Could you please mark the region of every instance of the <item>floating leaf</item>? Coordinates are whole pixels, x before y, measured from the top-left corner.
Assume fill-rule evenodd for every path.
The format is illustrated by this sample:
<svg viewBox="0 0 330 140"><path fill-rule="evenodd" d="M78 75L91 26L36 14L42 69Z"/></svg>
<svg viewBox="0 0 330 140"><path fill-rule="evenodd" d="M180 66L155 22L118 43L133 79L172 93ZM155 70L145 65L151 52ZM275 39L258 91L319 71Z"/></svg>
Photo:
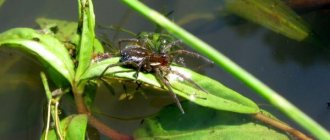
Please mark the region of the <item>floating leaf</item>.
<svg viewBox="0 0 330 140"><path fill-rule="evenodd" d="M177 109L176 105L171 105L163 109L157 116L150 118L145 119L142 124L134 133L134 138L137 140L162 139L180 140L203 139L207 140L218 139L243 140L241 139L252 140L265 140L263 139L272 140L289 140L288 136L260 123L255 120L249 115L230 112L224 111L219 111L206 108L194 105L188 102L183 102L182 104L187 114L182 115Z"/></svg>
<svg viewBox="0 0 330 140"><path fill-rule="evenodd" d="M281 34L295 40L300 41L304 40L311 36L311 32L301 17L298 16L294 11L284 4L284 2L279 0L225 0L226 4L226 9L231 12L241 17L254 22Z"/></svg>
<svg viewBox="0 0 330 140"><path fill-rule="evenodd" d="M187 69L181 67L175 66L171 66L172 70L176 71L188 77L197 84L209 93L206 93L195 87L191 83L179 80L181 79L177 79L175 74L169 74L168 78L175 93L199 105L208 107L220 110L224 110L229 111L241 113L257 113L259 110L258 106L255 103L234 91L230 89L216 81ZM88 79L92 78L99 77L105 68L109 65L117 63L119 60L119 58L111 58L100 62L92 63L90 69L82 77L82 79ZM121 67L117 66L118 67L113 67L107 70L106 75L119 78L126 78L134 80L134 70ZM140 72L138 81L139 80L143 82L154 86L160 88L162 87L157 80L153 74ZM130 70L132 72L126 72Z"/></svg>
<svg viewBox="0 0 330 140"><path fill-rule="evenodd" d="M85 137L87 125L87 115L83 114L79 115L73 115L69 116L62 120L61 120L60 124L61 132L63 133L62 136L65 140L85 140ZM49 132L48 136L48 140L57 140L57 136L56 131L55 129L51 129ZM44 133L43 136L41 137L44 137Z"/></svg>
<svg viewBox="0 0 330 140"><path fill-rule="evenodd" d="M49 73L55 74L56 75L51 75L55 80L61 78L59 77L64 77L67 81L72 82L74 74L74 66L68 52L62 43L52 36L43 34L39 32L29 28L15 28L0 34L0 46L7 46L11 48L15 48L19 49L28 54L35 56L43 65Z"/></svg>

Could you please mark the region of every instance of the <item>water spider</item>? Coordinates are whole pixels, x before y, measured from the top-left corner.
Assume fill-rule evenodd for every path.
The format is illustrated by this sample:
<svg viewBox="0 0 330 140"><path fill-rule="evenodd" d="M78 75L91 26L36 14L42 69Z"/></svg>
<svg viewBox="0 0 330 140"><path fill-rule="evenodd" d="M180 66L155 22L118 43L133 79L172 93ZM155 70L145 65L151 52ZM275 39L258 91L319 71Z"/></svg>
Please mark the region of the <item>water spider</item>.
<svg viewBox="0 0 330 140"><path fill-rule="evenodd" d="M171 85L167 77L168 74L174 74L180 77L184 80L189 82L196 88L205 92L203 89L188 77L177 71L172 70L170 66L174 61L177 56L181 54L191 55L195 57L205 59L208 63L209 60L200 55L196 53L181 49L182 44L180 40L175 40L170 36L165 34L151 33L141 33L138 38L128 39L121 40L118 42L120 50L120 58L119 63L110 65L102 72L101 77L110 68L116 66L120 66L132 68L136 70L135 77L137 81L139 72L151 73L155 75L155 76L162 86L166 87L182 113L184 114L184 111L177 96L174 93L171 87ZM124 42L125 46L122 50L121 48Z"/></svg>

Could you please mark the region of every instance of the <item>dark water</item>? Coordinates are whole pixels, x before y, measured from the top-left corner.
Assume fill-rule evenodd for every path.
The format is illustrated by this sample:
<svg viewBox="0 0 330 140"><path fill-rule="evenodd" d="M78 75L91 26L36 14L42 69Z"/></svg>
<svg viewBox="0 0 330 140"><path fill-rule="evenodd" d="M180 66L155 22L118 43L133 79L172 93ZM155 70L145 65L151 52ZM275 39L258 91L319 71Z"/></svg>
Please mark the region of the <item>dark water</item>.
<svg viewBox="0 0 330 140"><path fill-rule="evenodd" d="M330 52L307 43L300 43L286 38L257 25L233 16L225 16L216 10L222 10L221 2L216 0L203 2L195 0L190 1L176 0L160 1L147 1L150 6L161 11L175 11L170 17L177 21L189 15L196 13L219 13L213 20L198 20L182 26L216 48L282 95L327 129L330 129L330 112L326 104L330 99L329 73L330 65ZM42 109L45 97L39 76L41 69L35 62L19 53L0 49L0 64L6 68L0 69L0 99L1 103L0 112L0 139L36 139L40 135L42 120ZM0 9L1 32L13 27L36 27L34 20L38 17L44 17L64 19L73 21L77 19L77 7L75 1L60 0L56 1L48 0L32 0L28 1L10 0ZM101 25L120 25L134 32L147 31L154 31L154 26L140 15L131 13L125 22L121 22L127 10L119 1L101 0L96 0L94 4L96 15L97 23ZM97 109L115 116L127 116L146 115L156 111L157 107L149 107L142 95L137 95L137 100L118 102L106 89L101 89L96 97L97 101L95 105ZM215 67L205 69L206 74L233 89L252 99L262 107L270 111L281 119L286 121L295 126L292 122L246 86L219 68ZM304 12L302 16L323 41L328 44L330 28L326 28L330 23L329 11ZM124 132L129 133L140 123L136 121L107 121L109 125ZM105 117L100 114L102 120L110 120Z"/></svg>

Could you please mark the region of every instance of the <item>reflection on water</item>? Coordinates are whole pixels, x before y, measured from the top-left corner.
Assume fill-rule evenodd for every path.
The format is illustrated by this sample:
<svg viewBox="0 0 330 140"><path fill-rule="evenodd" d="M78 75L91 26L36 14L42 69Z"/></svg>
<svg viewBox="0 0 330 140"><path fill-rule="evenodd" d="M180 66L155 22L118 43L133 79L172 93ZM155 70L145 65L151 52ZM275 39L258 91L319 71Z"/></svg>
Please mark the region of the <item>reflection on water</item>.
<svg viewBox="0 0 330 140"><path fill-rule="evenodd" d="M148 5L161 11L175 10L171 17L175 21L194 13L210 13L218 16L211 20L196 20L183 26L184 27L222 52L282 95L328 129L330 129L330 112L327 108L327 103L330 99L330 87L328 83L330 79L330 64L329 51L306 43L300 43L286 38L257 25L225 13L214 14L221 11L221 2L214 0L201 2L197 0L186 1L178 0L176 1L147 1ZM1 56L1 65L13 65L5 70L1 70L0 100L2 104L0 108L1 115L0 122L0 136L9 139L19 138L28 139L35 139L36 134L40 134L41 111L43 96L43 92L39 77L39 69L34 63L27 65L33 61L18 59L16 63L10 64L17 56ZM76 20L76 3L63 0L53 1L49 0L45 1L38 0L30 1L23 5L19 0L7 1L0 11L1 32L11 27L22 26L34 26L34 19L40 16ZM139 100L119 102L110 94L106 94L106 90L102 89L96 98L96 106L104 112L114 115L122 115L148 110L147 114L158 109L148 107L144 101L146 100L142 95L138 95ZM243 84L229 75L221 69L214 67L205 70L206 74L254 100L259 104L284 120L289 120ZM125 13L126 9L119 1L109 0L97 0L94 5L98 24L103 25L118 24ZM330 28L323 28L330 24L329 12L323 11L304 13L303 17L311 26L322 41L329 44L328 36L330 32ZM124 27L134 32L147 31L153 31L154 26L141 16L133 13L126 20ZM114 126L123 126L119 130L130 133L139 123L139 121L110 121L107 124ZM31 10L27 18L26 11ZM128 37L124 35L120 37ZM108 120L102 117L103 120Z"/></svg>
<svg viewBox="0 0 330 140"><path fill-rule="evenodd" d="M0 119L0 133L1 139L38 139L40 134L42 118L41 110L44 99L43 93L43 89L39 79L39 75L40 67L33 62L25 56L22 57L22 55L12 53L8 53L7 54L8 50L2 48L0 55L1 63L0 78L0 100L1 104L0 111L1 112ZM6 50L6 54L4 51L2 50Z"/></svg>

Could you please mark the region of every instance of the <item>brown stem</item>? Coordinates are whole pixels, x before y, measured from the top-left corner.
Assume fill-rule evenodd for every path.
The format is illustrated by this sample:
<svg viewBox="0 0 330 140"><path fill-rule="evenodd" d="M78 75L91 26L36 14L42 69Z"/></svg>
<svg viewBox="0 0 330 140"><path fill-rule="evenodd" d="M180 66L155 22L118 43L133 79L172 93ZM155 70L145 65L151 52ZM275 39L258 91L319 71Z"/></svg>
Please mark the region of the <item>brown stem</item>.
<svg viewBox="0 0 330 140"><path fill-rule="evenodd" d="M78 91L75 87L73 87L73 91L75 100L76 107L79 114L87 114L89 124L93 126L95 128L101 133L106 136L114 140L132 140L133 138L127 135L122 134L117 131L114 130L109 127L102 122L100 121L92 115L92 114L87 108L83 99L82 93Z"/></svg>
<svg viewBox="0 0 330 140"><path fill-rule="evenodd" d="M307 136L301 132L280 121L269 117L265 115L260 112L258 113L253 115L254 118L260 121L276 128L286 132L290 134L300 140L311 140L313 139Z"/></svg>

